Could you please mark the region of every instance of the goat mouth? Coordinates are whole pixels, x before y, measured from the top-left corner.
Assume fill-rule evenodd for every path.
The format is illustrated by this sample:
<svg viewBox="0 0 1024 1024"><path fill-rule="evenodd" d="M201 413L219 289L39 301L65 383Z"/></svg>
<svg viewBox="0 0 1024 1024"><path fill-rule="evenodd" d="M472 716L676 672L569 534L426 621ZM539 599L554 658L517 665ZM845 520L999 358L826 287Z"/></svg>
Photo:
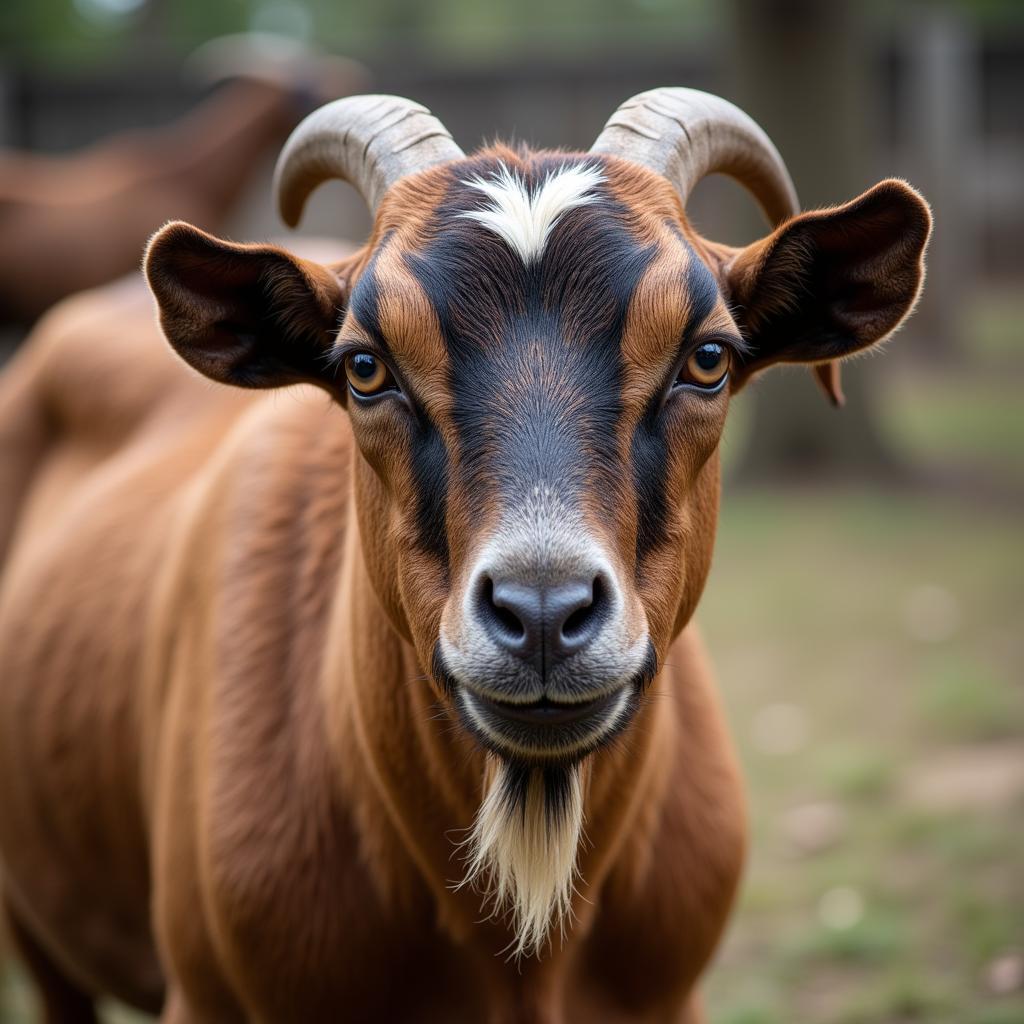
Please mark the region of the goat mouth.
<svg viewBox="0 0 1024 1024"><path fill-rule="evenodd" d="M473 700L476 705L487 712L513 722L541 726L556 726L569 724L604 715L619 699L619 690L588 701L567 703L545 698L529 703L512 703L498 700L474 693Z"/></svg>
<svg viewBox="0 0 1024 1024"><path fill-rule="evenodd" d="M544 698L535 701L514 703L494 699L469 688L460 686L455 702L462 722L484 747L503 757L528 763L572 763L594 751L627 725L635 710L634 686L628 684L593 699L577 702L565 702Z"/></svg>

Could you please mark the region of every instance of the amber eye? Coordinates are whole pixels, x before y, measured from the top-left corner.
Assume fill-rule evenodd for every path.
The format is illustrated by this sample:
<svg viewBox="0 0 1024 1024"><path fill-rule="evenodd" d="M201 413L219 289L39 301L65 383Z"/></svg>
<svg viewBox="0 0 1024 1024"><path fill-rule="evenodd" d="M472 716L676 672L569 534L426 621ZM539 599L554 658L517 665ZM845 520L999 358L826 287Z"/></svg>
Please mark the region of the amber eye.
<svg viewBox="0 0 1024 1024"><path fill-rule="evenodd" d="M380 359L368 352L356 352L345 357L345 371L349 384L358 395L368 397L394 386L394 381L385 364Z"/></svg>
<svg viewBox="0 0 1024 1024"><path fill-rule="evenodd" d="M680 382L694 384L704 388L714 388L722 382L730 367L730 350L721 344L711 342L702 345L691 354L680 376Z"/></svg>

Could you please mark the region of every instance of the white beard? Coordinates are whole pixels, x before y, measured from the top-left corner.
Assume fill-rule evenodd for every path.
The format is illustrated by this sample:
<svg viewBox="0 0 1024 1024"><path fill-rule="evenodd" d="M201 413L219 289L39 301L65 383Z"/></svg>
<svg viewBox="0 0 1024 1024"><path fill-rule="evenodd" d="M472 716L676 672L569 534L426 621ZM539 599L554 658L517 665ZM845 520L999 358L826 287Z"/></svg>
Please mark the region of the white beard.
<svg viewBox="0 0 1024 1024"><path fill-rule="evenodd" d="M545 769L514 766L494 757L489 758L488 784L470 834L465 841L467 866L465 876L457 887L479 884L495 914L505 910L510 914L514 937L509 948L511 957L542 954L552 926L557 924L561 936L572 919L572 902L577 874L577 851L583 831L583 788L580 765Z"/></svg>

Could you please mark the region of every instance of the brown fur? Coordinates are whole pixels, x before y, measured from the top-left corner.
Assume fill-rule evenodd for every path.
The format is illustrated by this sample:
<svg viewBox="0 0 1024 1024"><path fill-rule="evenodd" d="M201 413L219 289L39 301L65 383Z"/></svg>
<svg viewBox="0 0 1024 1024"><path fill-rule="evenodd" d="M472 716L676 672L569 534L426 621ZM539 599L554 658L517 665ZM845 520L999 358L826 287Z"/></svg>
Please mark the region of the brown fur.
<svg viewBox="0 0 1024 1024"><path fill-rule="evenodd" d="M177 121L162 128L115 135L81 151L59 156L0 150L0 323L33 321L59 299L74 292L99 285L138 268L148 236L172 216L183 217L212 231L222 227L233 205L303 112L298 92L281 82L246 79L229 83Z"/></svg>
<svg viewBox="0 0 1024 1024"><path fill-rule="evenodd" d="M456 591L487 522L474 515L475 494L453 481L448 506L449 565L442 569L416 537L410 452L387 406L355 411L332 379L314 380L339 400L306 385L266 397L209 385L184 369L157 339L145 290L136 282L72 300L50 315L0 383L0 438L10 552L0 592L0 842L9 913L45 958L47 970L82 992L111 992L177 1023L246 1021L699 1022L695 985L721 935L735 893L746 842L741 788L707 660L691 618L708 571L718 502L718 443L729 395L699 403L674 421L665 537L637 567L638 498L621 480L615 504L592 497L583 512L635 586L633 615L646 619L661 668L625 735L587 757L583 776L586 825L572 929L542 957L512 965L497 955L511 940L505 919L481 920L481 894L452 886L463 871L453 845L474 820L486 774L484 752L453 715L431 661L447 595ZM269 247L235 247L171 226L151 248L149 271L173 346L211 375L253 385L267 317L315 325L292 334L276 358L299 361L280 380L307 379L312 351L334 342L333 290L345 302L389 228L397 233L375 271L382 282L381 328L410 387L453 448L456 434L438 319L395 253L417 250L446 181L439 170L391 190L367 250L324 270ZM658 248L633 298L622 339L625 373L620 458L628 465L628 432L670 366L689 306L672 266L700 256L724 290L704 328L737 331L726 298L750 292L753 256L708 245L694 235L667 184L624 163L609 165L610 186L628 204L629 229ZM213 245L221 291L189 282L189 261ZM368 334L350 312L341 321L339 340ZM680 233L694 254L680 255Z"/></svg>

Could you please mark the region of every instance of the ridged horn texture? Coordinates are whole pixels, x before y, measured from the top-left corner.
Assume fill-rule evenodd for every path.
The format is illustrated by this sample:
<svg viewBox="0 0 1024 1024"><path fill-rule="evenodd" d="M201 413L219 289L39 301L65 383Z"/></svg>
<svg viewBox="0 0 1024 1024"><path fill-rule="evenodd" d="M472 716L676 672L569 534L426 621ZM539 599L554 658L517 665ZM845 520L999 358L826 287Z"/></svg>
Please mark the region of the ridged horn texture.
<svg viewBox="0 0 1024 1024"><path fill-rule="evenodd" d="M279 156L275 174L275 190L282 219L292 228L298 223L308 196L322 183L333 178L347 181L359 190L373 213L386 192L398 179L436 165L460 159L465 156L441 122L424 107L405 98L387 95L363 95L336 100L314 111L295 128Z"/></svg>
<svg viewBox="0 0 1024 1024"><path fill-rule="evenodd" d="M676 188L685 203L697 182L713 172L730 175L750 191L774 225L800 212L794 185L778 151L764 131L738 107L714 95L688 88L659 88L638 94L625 102L614 113L592 147L592 152L617 156L639 163L665 176Z"/></svg>

